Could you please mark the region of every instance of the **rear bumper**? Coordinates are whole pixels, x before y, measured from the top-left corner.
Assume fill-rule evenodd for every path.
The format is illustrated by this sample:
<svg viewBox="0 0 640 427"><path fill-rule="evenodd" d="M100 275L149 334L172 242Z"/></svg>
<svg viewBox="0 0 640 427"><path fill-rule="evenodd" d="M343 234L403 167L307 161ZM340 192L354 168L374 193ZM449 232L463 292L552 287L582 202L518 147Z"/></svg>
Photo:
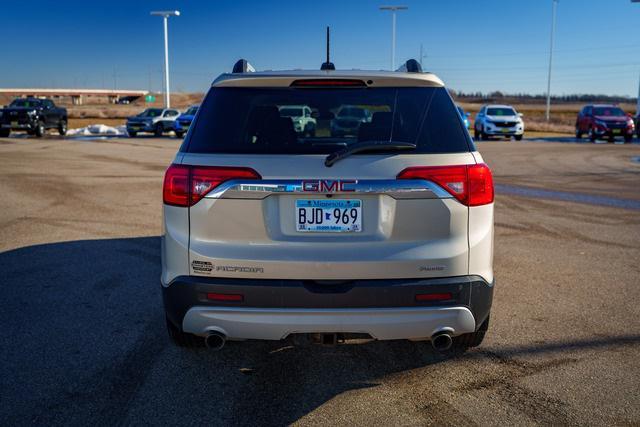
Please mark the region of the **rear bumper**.
<svg viewBox="0 0 640 427"><path fill-rule="evenodd" d="M279 340L293 333L366 333L377 339L390 339L427 338L439 331L447 330L453 335L474 332L489 315L493 293L493 285L476 276L429 279L331 281L224 279L189 276L181 276L162 289L165 308L169 320L186 332L198 335L205 335L212 331L220 331L231 339L256 339ZM451 300L435 302L416 302L416 294L429 294L433 293L451 293ZM207 293L243 295L241 302L214 302L207 300Z"/></svg>
<svg viewBox="0 0 640 427"><path fill-rule="evenodd" d="M198 335L206 335L213 331L221 332L230 339L246 339L279 340L296 333L363 333L380 340L401 339L414 339L427 338L438 332L447 331L453 335L473 332L475 328L475 320L469 309L464 307L418 308L315 309L253 308L227 307L193 307L186 314L182 327L185 332Z"/></svg>

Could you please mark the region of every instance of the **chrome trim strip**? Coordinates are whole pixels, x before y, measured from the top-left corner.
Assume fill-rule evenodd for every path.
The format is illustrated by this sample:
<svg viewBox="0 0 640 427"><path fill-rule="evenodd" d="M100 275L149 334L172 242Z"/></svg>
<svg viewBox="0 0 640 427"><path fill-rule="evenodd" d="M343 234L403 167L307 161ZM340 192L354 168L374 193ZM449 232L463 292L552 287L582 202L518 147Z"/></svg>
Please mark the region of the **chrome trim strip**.
<svg viewBox="0 0 640 427"><path fill-rule="evenodd" d="M317 180L232 180L223 183L204 197L211 199L263 199L274 194L294 194L317 195L338 194L342 195L359 194L384 194L396 199L437 199L452 198L453 196L435 183L424 180L359 180L349 181L348 187L350 191L303 191L303 183L314 181L336 182L340 180Z"/></svg>

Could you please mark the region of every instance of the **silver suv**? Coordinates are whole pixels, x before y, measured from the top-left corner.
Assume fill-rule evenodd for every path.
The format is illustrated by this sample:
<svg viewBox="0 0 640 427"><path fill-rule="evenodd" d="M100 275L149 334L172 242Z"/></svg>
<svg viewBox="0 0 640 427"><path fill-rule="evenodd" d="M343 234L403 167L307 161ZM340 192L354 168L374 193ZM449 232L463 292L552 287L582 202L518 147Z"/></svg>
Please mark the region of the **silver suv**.
<svg viewBox="0 0 640 427"><path fill-rule="evenodd" d="M442 81L433 74L423 73L412 59L403 72L333 71L240 72L221 75L213 82L176 157L166 172L163 191L162 288L169 334L177 345L222 348L226 340L274 340L307 338L324 343L344 342L352 338L430 340L437 350L464 349L480 344L487 329L493 292L493 176L477 151ZM359 105L371 112L371 121L361 121L356 132L338 136L331 132L331 123L345 106ZM309 106L317 123L313 135L296 132L292 118L281 113L289 106Z"/></svg>

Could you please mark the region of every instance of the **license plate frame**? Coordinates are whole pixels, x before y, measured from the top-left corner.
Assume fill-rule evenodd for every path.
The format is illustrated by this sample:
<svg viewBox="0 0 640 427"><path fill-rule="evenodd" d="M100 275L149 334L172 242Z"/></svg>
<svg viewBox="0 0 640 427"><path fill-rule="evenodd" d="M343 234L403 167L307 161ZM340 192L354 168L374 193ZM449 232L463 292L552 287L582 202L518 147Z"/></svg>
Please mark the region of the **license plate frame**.
<svg viewBox="0 0 640 427"><path fill-rule="evenodd" d="M362 200L358 199L296 199L294 209L294 219L296 231L302 233L357 233L362 232L362 219L363 211ZM339 210L339 218L336 218L336 209ZM305 211L304 215L301 214L301 208ZM317 222L321 217L321 223Z"/></svg>

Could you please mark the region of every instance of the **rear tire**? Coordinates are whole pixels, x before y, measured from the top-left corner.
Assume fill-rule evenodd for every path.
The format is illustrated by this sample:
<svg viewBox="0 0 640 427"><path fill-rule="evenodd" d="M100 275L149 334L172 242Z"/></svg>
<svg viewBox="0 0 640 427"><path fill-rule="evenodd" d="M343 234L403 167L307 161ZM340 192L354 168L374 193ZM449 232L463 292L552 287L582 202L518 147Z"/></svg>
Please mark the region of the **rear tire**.
<svg viewBox="0 0 640 427"><path fill-rule="evenodd" d="M597 138L596 139L596 135L592 127L591 129L590 127L589 132L589 139L590 141L595 143Z"/></svg>
<svg viewBox="0 0 640 427"><path fill-rule="evenodd" d="M184 134L184 132L180 131L174 131L177 138L183 138Z"/></svg>
<svg viewBox="0 0 640 427"><path fill-rule="evenodd" d="M128 133L129 137L135 138L137 136L137 132L133 131L129 131Z"/></svg>
<svg viewBox="0 0 640 427"><path fill-rule="evenodd" d="M474 125L474 138L475 140L479 140L480 138L480 133L476 127Z"/></svg>
<svg viewBox="0 0 640 427"><path fill-rule="evenodd" d="M8 137L10 134L10 129L0 129L0 137Z"/></svg>
<svg viewBox="0 0 640 427"><path fill-rule="evenodd" d="M58 126L58 129L59 135L63 136L66 135L67 131L67 121L65 120L61 120Z"/></svg>
<svg viewBox="0 0 640 427"><path fill-rule="evenodd" d="M44 135L45 131L44 123L41 121L39 121L36 126L34 130L34 135L37 137L41 137Z"/></svg>
<svg viewBox="0 0 640 427"><path fill-rule="evenodd" d="M523 139L523 135L515 135L515 140L517 141L521 141Z"/></svg>
<svg viewBox="0 0 640 427"><path fill-rule="evenodd" d="M453 338L453 342L450 350L449 351L453 352L460 353L464 352L470 348L479 346L483 341L487 331L488 331L490 316L488 316L481 326L474 332L461 335Z"/></svg>
<svg viewBox="0 0 640 427"><path fill-rule="evenodd" d="M580 140L581 139L583 135L578 128L576 128L575 135L576 139Z"/></svg>
<svg viewBox="0 0 640 427"><path fill-rule="evenodd" d="M176 346L188 348L199 348L205 346L204 339L198 336L184 332L177 327L167 318L166 319L167 332L172 341Z"/></svg>
<svg viewBox="0 0 640 427"><path fill-rule="evenodd" d="M154 136L159 137L161 137L163 134L164 128L163 130L163 125L160 123L159 123L155 126L154 135Z"/></svg>
<svg viewBox="0 0 640 427"><path fill-rule="evenodd" d="M633 139L633 135L628 135L624 137L624 142L627 143L631 143Z"/></svg>

